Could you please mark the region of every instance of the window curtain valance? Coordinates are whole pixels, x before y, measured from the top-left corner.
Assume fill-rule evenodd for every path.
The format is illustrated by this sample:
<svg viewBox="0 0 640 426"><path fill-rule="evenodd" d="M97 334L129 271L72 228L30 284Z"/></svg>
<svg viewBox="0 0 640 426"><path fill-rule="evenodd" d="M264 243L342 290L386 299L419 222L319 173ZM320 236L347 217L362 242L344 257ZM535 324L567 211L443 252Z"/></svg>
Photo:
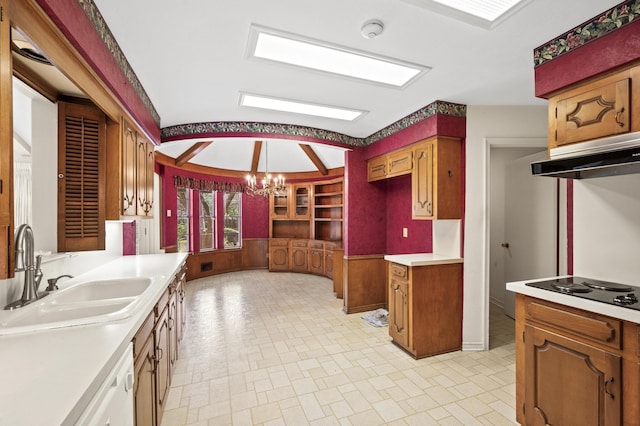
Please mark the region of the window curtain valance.
<svg viewBox="0 0 640 426"><path fill-rule="evenodd" d="M236 183L199 179L180 176L174 176L174 186L177 188L184 188L202 191L217 191L227 193L240 193L245 192L246 183Z"/></svg>

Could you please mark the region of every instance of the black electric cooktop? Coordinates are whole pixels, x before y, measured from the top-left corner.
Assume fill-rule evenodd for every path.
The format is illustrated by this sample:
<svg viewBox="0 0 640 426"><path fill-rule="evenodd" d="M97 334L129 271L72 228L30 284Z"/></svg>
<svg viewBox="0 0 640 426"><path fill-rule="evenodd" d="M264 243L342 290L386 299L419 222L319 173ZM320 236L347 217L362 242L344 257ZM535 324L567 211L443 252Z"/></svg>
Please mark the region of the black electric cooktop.
<svg viewBox="0 0 640 426"><path fill-rule="evenodd" d="M597 280L588 278L573 276L573 277L553 279L544 281L531 282L525 283L525 285L569 295L619 306L640 311L640 287L636 287L627 285Z"/></svg>

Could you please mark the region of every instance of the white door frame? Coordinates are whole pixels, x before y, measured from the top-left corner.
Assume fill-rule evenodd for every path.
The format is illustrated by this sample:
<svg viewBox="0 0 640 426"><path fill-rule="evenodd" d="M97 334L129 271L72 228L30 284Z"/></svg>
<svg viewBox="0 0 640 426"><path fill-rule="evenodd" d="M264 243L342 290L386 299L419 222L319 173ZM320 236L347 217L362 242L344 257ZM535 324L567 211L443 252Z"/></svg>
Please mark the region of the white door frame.
<svg viewBox="0 0 640 426"><path fill-rule="evenodd" d="M484 334L483 338L484 350L489 350L489 314L490 292L490 218L490 155L492 147L499 148L546 148L548 143L547 138L504 137L500 137L494 138L484 138L484 145L485 155L483 169L484 202L486 207L484 215L482 238L484 239L483 244L484 249L482 262L484 286L483 287L483 310L482 315Z"/></svg>

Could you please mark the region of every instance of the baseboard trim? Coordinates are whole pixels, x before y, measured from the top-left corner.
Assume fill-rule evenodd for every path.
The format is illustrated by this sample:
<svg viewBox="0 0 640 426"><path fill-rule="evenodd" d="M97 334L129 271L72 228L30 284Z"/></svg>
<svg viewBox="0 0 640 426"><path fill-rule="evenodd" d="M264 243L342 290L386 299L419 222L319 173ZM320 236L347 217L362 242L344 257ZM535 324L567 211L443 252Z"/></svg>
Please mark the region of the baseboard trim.
<svg viewBox="0 0 640 426"><path fill-rule="evenodd" d="M490 303L501 309L504 309L504 305L502 301L499 300L494 297L490 297Z"/></svg>
<svg viewBox="0 0 640 426"><path fill-rule="evenodd" d="M481 342L473 342L475 343L467 342L463 342L462 345L462 351L486 351L488 348Z"/></svg>

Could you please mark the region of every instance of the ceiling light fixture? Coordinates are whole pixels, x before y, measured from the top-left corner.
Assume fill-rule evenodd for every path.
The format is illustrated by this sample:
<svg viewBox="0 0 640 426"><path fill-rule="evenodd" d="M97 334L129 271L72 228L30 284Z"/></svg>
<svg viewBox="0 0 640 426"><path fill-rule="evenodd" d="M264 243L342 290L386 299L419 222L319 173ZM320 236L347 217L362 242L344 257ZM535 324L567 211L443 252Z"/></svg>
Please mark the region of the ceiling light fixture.
<svg viewBox="0 0 640 426"><path fill-rule="evenodd" d="M324 43L257 27L252 27L250 39L249 51L256 58L263 59L319 71L397 87L402 87L428 71L431 68L394 59L387 58ZM382 31L382 24L379 20L375 27L370 33L377 35Z"/></svg>
<svg viewBox="0 0 640 426"><path fill-rule="evenodd" d="M371 39L376 37L380 35L383 31L384 27L383 23L379 20L373 19L375 20L370 20L364 23L361 29L361 34L364 38Z"/></svg>
<svg viewBox="0 0 640 426"><path fill-rule="evenodd" d="M433 1L489 21L494 21L514 6L518 4L522 0L433 0Z"/></svg>
<svg viewBox="0 0 640 426"><path fill-rule="evenodd" d="M251 94L241 93L240 100L240 105L244 106L288 112L350 121L352 121L364 114L364 111L354 110L315 104L306 103L295 101L255 95Z"/></svg>
<svg viewBox="0 0 640 426"><path fill-rule="evenodd" d="M285 195L286 193L285 179L281 174L274 178L268 171L268 141L266 141L265 148L265 160L266 166L264 176L261 182L261 188L257 183L257 178L255 174L247 176L247 193L252 196L259 196L268 197L272 195Z"/></svg>
<svg viewBox="0 0 640 426"><path fill-rule="evenodd" d="M433 11L468 23L477 26L488 29L492 29L505 20L516 13L533 0L401 0Z"/></svg>

